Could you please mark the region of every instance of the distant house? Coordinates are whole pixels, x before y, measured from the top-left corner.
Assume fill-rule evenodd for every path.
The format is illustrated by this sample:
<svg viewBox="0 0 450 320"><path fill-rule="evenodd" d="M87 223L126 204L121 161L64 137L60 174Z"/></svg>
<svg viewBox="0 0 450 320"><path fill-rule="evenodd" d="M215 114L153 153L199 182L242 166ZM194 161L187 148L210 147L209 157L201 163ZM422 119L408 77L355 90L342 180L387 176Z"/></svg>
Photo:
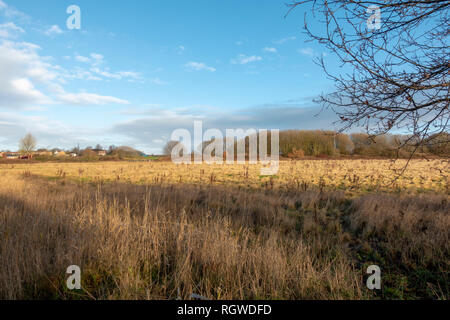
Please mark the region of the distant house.
<svg viewBox="0 0 450 320"><path fill-rule="evenodd" d="M107 155L107 151L105 150L97 149L93 149L91 150L97 154L97 155L102 157Z"/></svg>
<svg viewBox="0 0 450 320"><path fill-rule="evenodd" d="M70 153L70 157L76 157L79 156L75 153Z"/></svg>
<svg viewBox="0 0 450 320"><path fill-rule="evenodd" d="M49 157L53 155L54 154L50 151L38 151L34 154L37 156L47 156Z"/></svg>
<svg viewBox="0 0 450 320"><path fill-rule="evenodd" d="M68 155L63 151L55 151L54 154L54 156L59 157L64 157Z"/></svg>
<svg viewBox="0 0 450 320"><path fill-rule="evenodd" d="M6 153L5 156L5 158L10 159L19 159L20 157L20 153L14 152L9 152L11 153Z"/></svg>
<svg viewBox="0 0 450 320"><path fill-rule="evenodd" d="M4 158L5 157L5 153L4 152L0 152L0 158Z"/></svg>

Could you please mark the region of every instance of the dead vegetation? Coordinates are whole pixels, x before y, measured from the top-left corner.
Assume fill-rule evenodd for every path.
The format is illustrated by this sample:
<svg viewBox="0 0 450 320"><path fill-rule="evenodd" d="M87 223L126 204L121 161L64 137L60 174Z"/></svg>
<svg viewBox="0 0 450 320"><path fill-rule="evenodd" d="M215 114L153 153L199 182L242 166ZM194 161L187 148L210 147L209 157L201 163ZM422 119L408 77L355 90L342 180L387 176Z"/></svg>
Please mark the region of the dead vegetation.
<svg viewBox="0 0 450 320"><path fill-rule="evenodd" d="M289 299L448 298L450 207L447 195L425 195L414 197L373 194L348 199L342 191L294 190L256 190L208 184L200 185L140 185L118 182L73 182L60 173L59 178L51 180L26 173L21 176L3 174L0 190L0 299L164 299L187 298L193 293L214 299ZM365 288L365 269L372 264L378 264L382 269L383 290L374 293ZM74 264L81 266L83 290L67 291L65 284L67 267Z"/></svg>

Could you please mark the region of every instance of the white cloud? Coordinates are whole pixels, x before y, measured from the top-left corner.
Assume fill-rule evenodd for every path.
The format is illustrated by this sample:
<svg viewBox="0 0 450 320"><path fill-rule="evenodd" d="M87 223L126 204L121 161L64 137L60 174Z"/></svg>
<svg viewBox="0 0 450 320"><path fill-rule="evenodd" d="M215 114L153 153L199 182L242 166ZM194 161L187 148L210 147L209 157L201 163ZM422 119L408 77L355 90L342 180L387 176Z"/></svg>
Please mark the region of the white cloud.
<svg viewBox="0 0 450 320"><path fill-rule="evenodd" d="M139 80L143 79L140 73L132 71L112 71L108 68L100 68L101 65L104 64L104 55L97 53L92 53L88 56L84 56L77 54L75 56L75 60L82 63L88 64L91 66L87 69L80 67L75 67L73 72L65 76L69 78L74 78L84 80L93 80L97 81L105 79L111 79L120 80L125 79L129 81Z"/></svg>
<svg viewBox="0 0 450 320"><path fill-rule="evenodd" d="M314 49L313 49L309 47L306 48L298 49L298 53L308 56L314 56L315 52Z"/></svg>
<svg viewBox="0 0 450 320"><path fill-rule="evenodd" d="M75 94L71 93L65 93L58 96L61 101L73 105L87 106L92 105L118 104L130 104L129 101L110 96L102 96L97 94L87 93L79 93Z"/></svg>
<svg viewBox="0 0 450 320"><path fill-rule="evenodd" d="M88 63L94 66L97 66L103 63L104 56L100 54L96 53L92 53L88 56L90 57L80 55L78 54L75 55L75 60L84 63Z"/></svg>
<svg viewBox="0 0 450 320"><path fill-rule="evenodd" d="M45 95L39 91L35 88L33 83L27 78L18 78L10 81L10 86L9 86L11 94L23 97L31 101L35 101L41 104L48 101Z"/></svg>
<svg viewBox="0 0 450 320"><path fill-rule="evenodd" d="M63 33L62 29L57 25L54 25L52 26L44 32L47 36L51 36L61 34Z"/></svg>
<svg viewBox="0 0 450 320"><path fill-rule="evenodd" d="M295 36L293 36L289 37L283 38L279 40L273 41L273 43L277 44L281 44L285 43L289 41L293 41L297 39L296 38Z"/></svg>
<svg viewBox="0 0 450 320"><path fill-rule="evenodd" d="M140 73L135 72L131 71L121 71L116 73L123 78L129 78L140 79L141 77Z"/></svg>
<svg viewBox="0 0 450 320"><path fill-rule="evenodd" d="M0 45L0 108L23 108L48 103L51 99L40 91L45 87L60 80L57 69L36 53L41 48L31 43L21 42L2 41Z"/></svg>
<svg viewBox="0 0 450 320"><path fill-rule="evenodd" d="M162 86L163 85L168 85L168 82L162 80L158 78L155 78L151 79L151 81L153 84Z"/></svg>
<svg viewBox="0 0 450 320"><path fill-rule="evenodd" d="M119 80L125 79L132 80L140 80L141 78L141 74L133 71L128 71L110 72L108 67L104 70L101 69L97 67L93 67L88 70L91 71L86 73L90 75L90 72L99 76L101 76L105 78Z"/></svg>
<svg viewBox="0 0 450 320"><path fill-rule="evenodd" d="M104 56L100 54L96 53L91 53L90 55L92 59L94 59L96 61L102 61L104 58Z"/></svg>
<svg viewBox="0 0 450 320"><path fill-rule="evenodd" d="M41 57L38 53L40 47L34 44L23 42L4 41L0 45L0 108L14 108L24 110L50 104L55 105L63 103L77 105L130 104L127 100L120 99L115 97L98 95L93 93L83 93L75 94L66 92L62 85L65 84L67 79L80 78L78 79L102 80L94 74L82 68L75 68L69 72L58 66L49 63L49 57ZM137 73L125 71L116 73L121 78L139 77ZM93 56L99 59L99 56Z"/></svg>
<svg viewBox="0 0 450 320"><path fill-rule="evenodd" d="M265 52L276 53L277 51L277 49L273 47L266 47L262 50Z"/></svg>
<svg viewBox="0 0 450 320"><path fill-rule="evenodd" d="M91 59L87 57L79 55L76 55L75 58L77 61L85 63L90 63L91 61Z"/></svg>
<svg viewBox="0 0 450 320"><path fill-rule="evenodd" d="M24 134L26 132L31 132L39 138L46 136L47 137L51 136L54 138L61 136L62 132L67 132L68 128L59 122L40 116L26 116L10 112L0 112L0 117L3 121L0 122L0 137L5 138L5 142L11 143L11 149L13 149L17 146L15 145ZM37 142L41 145L40 138Z"/></svg>
<svg viewBox="0 0 450 320"><path fill-rule="evenodd" d="M100 81L104 79L100 77L95 75L90 71L83 68L77 66L71 69L70 72L66 72L64 75L65 78L68 79L89 80L87 81Z"/></svg>
<svg viewBox="0 0 450 320"><path fill-rule="evenodd" d="M32 133L37 139L37 148L49 148L58 147L67 149L71 149L81 142L81 146L94 145L98 143L106 145L115 143L121 137L111 137L115 134L108 134L107 138L103 134L105 128L101 127L85 128L80 125L74 126L63 123L50 117L40 116L28 116L10 112L0 112L0 149L4 150L8 149L12 151L17 150L19 140L28 132Z"/></svg>
<svg viewBox="0 0 450 320"><path fill-rule="evenodd" d="M1 0L0 1L0 13L1 13L8 18L16 18L22 21L24 21L29 20L29 16L20 11L8 5L4 2Z"/></svg>
<svg viewBox="0 0 450 320"><path fill-rule="evenodd" d="M0 38L15 38L20 34L26 33L25 32L25 30L17 26L13 23L11 22L7 22L9 23L0 24Z"/></svg>
<svg viewBox="0 0 450 320"><path fill-rule="evenodd" d="M254 56L256 55L251 56L247 56L243 54L239 54L237 58L236 59L232 59L231 62L233 64L242 64L242 65L258 61L260 61L263 59L259 56Z"/></svg>
<svg viewBox="0 0 450 320"><path fill-rule="evenodd" d="M114 73L109 72L108 69L104 70L102 70L97 67L94 67L89 70L96 74L102 76L106 78L110 78L114 79L119 80L122 78L120 74Z"/></svg>
<svg viewBox="0 0 450 320"><path fill-rule="evenodd" d="M185 66L187 69L195 71L200 71L204 70L212 72L215 72L216 70L215 68L211 67L208 66L203 63L195 62L190 62L185 65Z"/></svg>

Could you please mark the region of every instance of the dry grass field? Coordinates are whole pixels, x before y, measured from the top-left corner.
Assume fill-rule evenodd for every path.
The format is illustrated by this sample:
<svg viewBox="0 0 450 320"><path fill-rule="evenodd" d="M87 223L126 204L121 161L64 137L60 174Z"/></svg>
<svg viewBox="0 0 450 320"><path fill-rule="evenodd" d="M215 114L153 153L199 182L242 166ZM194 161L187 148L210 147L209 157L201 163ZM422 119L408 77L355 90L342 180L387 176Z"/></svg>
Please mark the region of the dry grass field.
<svg viewBox="0 0 450 320"><path fill-rule="evenodd" d="M260 166L228 165L177 165L167 162L127 162L0 164L0 299L165 299L188 298L192 292L213 299L449 299L450 217L448 162L441 160L413 160L404 174L391 183L406 163L383 160L305 160L282 162L279 173L273 177L260 176ZM382 290L370 291L365 287L366 267L373 264L379 265L382 272ZM82 272L82 290L69 291L66 287L66 268L70 265L80 265Z"/></svg>
<svg viewBox="0 0 450 320"><path fill-rule="evenodd" d="M190 184L203 185L207 184L237 187L246 187L254 189L295 189L303 191L311 189L318 189L331 191L338 190L344 191L348 194L358 194L370 192L400 192L408 194L425 193L450 193L449 164L446 160L433 159L435 160L412 160L402 175L402 171L406 164L406 160L319 160L281 161L279 173L273 177L260 175L261 165L178 165L171 162L118 162L58 163L16 164L0 164L0 175L11 174L20 176L24 173L50 178L66 178L81 182L122 182L142 185L151 184Z"/></svg>

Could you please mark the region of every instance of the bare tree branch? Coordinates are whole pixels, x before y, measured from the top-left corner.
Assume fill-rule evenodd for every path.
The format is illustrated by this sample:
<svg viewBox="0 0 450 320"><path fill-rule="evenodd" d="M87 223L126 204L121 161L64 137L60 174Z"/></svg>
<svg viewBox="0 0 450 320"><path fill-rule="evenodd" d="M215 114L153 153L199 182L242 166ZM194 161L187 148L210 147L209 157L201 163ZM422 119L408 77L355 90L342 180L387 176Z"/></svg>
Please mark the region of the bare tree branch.
<svg viewBox="0 0 450 320"><path fill-rule="evenodd" d="M343 131L355 127L363 127L371 137L395 131L409 134L410 138L403 141L402 147L409 145L418 146L423 143L430 143L433 137L442 137L441 133L448 133L450 94L450 31L450 0L418 1L370 1L336 0L325 1L305 0L289 4L290 9L288 15L294 9L305 8L305 32L313 40L318 42L339 59L345 72L333 73L322 57L315 60L335 84L335 92L322 94L318 101L338 114ZM378 8L381 15L381 23L378 31L368 27L367 22L374 8ZM323 32L312 31L309 19L310 14L324 26Z"/></svg>

